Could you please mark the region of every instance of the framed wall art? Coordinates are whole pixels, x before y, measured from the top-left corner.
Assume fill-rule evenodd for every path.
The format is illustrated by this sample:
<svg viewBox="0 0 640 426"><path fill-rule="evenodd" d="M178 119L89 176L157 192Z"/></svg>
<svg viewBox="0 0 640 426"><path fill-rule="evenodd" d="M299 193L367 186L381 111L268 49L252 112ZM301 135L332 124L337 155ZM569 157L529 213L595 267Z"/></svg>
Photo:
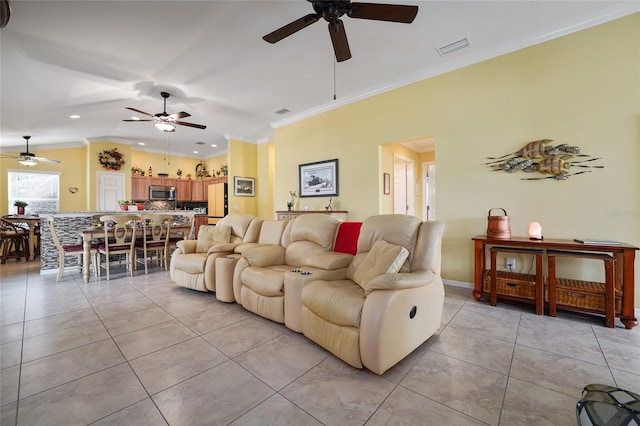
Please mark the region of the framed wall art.
<svg viewBox="0 0 640 426"><path fill-rule="evenodd" d="M255 178L234 176L234 196L246 196L250 197L255 196Z"/></svg>
<svg viewBox="0 0 640 426"><path fill-rule="evenodd" d="M299 175L300 197L310 197L333 196L339 195L338 176L338 159L302 164L299 165Z"/></svg>
<svg viewBox="0 0 640 426"><path fill-rule="evenodd" d="M383 173L383 192L385 195L389 195L390 193L390 174L388 173Z"/></svg>

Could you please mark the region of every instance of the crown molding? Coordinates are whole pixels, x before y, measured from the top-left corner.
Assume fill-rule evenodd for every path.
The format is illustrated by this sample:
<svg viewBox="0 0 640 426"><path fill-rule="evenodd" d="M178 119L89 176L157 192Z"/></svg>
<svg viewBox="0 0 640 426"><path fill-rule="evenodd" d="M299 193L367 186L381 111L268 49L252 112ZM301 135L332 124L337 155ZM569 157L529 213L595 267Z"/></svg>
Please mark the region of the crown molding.
<svg viewBox="0 0 640 426"><path fill-rule="evenodd" d="M345 97L337 101L333 101L269 124L275 129L312 117L331 110L411 84L453 71L500 56L530 47L548 41L640 12L640 2L630 2L627 6L618 9L594 19L590 19L540 36L532 37L518 41L507 41L494 47L480 51L466 50L460 51L461 55L454 57L450 60L410 75L402 79L396 80L369 90Z"/></svg>

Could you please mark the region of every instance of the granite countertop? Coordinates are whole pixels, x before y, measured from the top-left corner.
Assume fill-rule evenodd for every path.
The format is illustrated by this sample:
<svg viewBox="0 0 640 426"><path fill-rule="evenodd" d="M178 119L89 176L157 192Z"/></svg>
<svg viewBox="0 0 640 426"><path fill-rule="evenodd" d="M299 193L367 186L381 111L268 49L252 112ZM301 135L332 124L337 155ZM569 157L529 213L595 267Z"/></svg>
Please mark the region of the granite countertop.
<svg viewBox="0 0 640 426"><path fill-rule="evenodd" d="M122 211L107 211L97 212L99 211L91 212L86 211L80 212L69 212L47 213L41 213L40 216L44 217L50 215L56 217L88 217L96 215L128 214L169 214L179 216L195 215L195 211L177 210L152 210L130 211Z"/></svg>

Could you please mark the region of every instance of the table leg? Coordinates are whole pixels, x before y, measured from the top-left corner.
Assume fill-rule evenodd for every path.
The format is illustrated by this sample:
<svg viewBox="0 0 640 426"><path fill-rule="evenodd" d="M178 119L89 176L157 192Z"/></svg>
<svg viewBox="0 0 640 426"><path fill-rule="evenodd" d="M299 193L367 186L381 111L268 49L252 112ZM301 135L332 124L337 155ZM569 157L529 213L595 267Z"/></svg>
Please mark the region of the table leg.
<svg viewBox="0 0 640 426"><path fill-rule="evenodd" d="M30 253L29 260L33 261L34 259L35 261L35 251L36 245L35 240L36 242L35 235L35 224L30 223L29 226L29 238L28 236L29 244L29 249Z"/></svg>
<svg viewBox="0 0 640 426"><path fill-rule="evenodd" d="M91 252L91 245L92 237L90 233L82 233L83 243L83 274L84 282L88 284L90 277Z"/></svg>

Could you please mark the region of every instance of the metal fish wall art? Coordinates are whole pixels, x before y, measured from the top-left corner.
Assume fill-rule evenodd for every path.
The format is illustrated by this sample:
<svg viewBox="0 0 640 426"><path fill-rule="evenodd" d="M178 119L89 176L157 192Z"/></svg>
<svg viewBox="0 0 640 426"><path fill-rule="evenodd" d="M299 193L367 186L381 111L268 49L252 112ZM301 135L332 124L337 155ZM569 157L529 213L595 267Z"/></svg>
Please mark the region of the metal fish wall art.
<svg viewBox="0 0 640 426"><path fill-rule="evenodd" d="M571 173L570 168L605 168L601 165L588 165L583 163L601 160L601 158L583 154L579 147L566 144L552 145L553 139L541 139L528 143L518 151L498 157L486 157L490 162L484 163L494 171L504 171L508 173L515 173L519 171L530 173L538 172L549 176L539 177L521 178L521 180L540 180L545 179L566 180L571 176L591 172L591 170L583 170Z"/></svg>

